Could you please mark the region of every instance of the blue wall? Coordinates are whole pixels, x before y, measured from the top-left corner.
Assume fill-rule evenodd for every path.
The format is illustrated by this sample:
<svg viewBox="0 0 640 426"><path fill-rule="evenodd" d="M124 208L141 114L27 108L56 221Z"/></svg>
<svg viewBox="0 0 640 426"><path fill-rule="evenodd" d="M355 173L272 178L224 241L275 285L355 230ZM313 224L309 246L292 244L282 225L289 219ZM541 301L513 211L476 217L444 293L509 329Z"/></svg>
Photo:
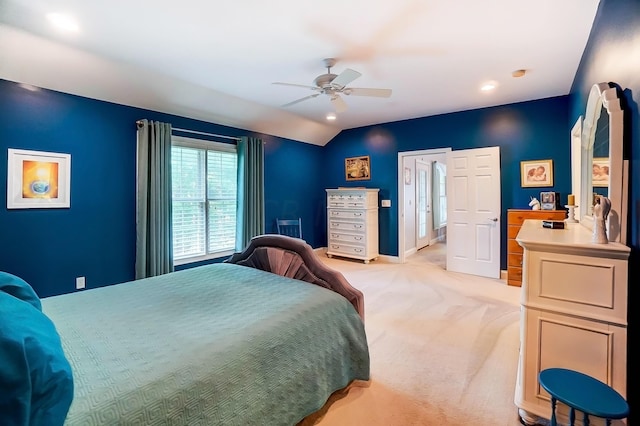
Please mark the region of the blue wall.
<svg viewBox="0 0 640 426"><path fill-rule="evenodd" d="M380 198L391 199L393 207L398 205L397 181L398 152L412 151L448 147L459 149L499 146L501 159L502 217L502 269L506 269L506 209L511 208L529 208L530 196L539 197L540 191L559 191L563 201L571 190L570 151L570 140L568 124L568 96L552 98L384 124L343 131L327 145L324 155L327 176L325 181L328 187L363 185L369 187L380 188ZM520 182L520 161L552 159L554 166L554 186L542 188L522 188ZM379 232L381 254L398 256L398 217L397 208L380 209ZM371 155L371 181L347 182L344 176L344 157Z"/></svg>
<svg viewBox="0 0 640 426"><path fill-rule="evenodd" d="M21 276L31 283L41 297L74 291L75 277L86 276L88 289L133 279L135 242L135 121L142 118L171 122L175 127L233 136L251 134L243 130L170 115L46 90L30 91L12 82L0 80L0 147L0 187L6 187L6 148L14 148L71 153L71 209L0 210L0 234L4 243L0 249L0 269ZM556 166L553 189L565 194L570 186L569 160L567 97L548 99L385 124L343 132L325 147L321 147L266 135L257 135L265 140L265 170L266 232L275 232L275 217L302 217L304 238L314 247L326 246L326 215L325 188L350 185L344 179L344 157L371 155L372 180L357 184L381 188L380 196L397 205L397 152L449 146L455 149L491 146L501 146L503 211L510 207L527 208L529 196L538 196L539 189L520 189L519 161L552 158ZM380 209L380 248L382 254L397 255L397 209ZM6 206L6 192L2 191L1 203ZM506 254L503 246L503 269L506 262ZM506 239L506 225L503 219L503 233Z"/></svg>
<svg viewBox="0 0 640 426"><path fill-rule="evenodd" d="M640 100L640 68L638 60L640 49L640 0L601 0L591 33L571 90L570 118L573 123L584 112L590 88L594 83L607 82L615 83L620 90L622 106L625 110L625 124L624 135L626 152L625 157L630 160L629 187L628 244L631 248L628 308L628 329L627 398L631 407L629 424L634 424L640 421L640 415L637 410L640 399L640 387L637 380L630 379L638 376L638 367L634 362L640 355L637 344L640 334L640 311L635 307L640 305L640 268L638 264L640 260L640 178L640 115L638 107Z"/></svg>
<svg viewBox="0 0 640 426"><path fill-rule="evenodd" d="M76 277L85 275L88 289L134 279L135 239L135 190L136 120L144 118L169 122L175 127L233 136L250 135L261 137L267 142L265 149L265 171L266 229L273 232L276 216L303 217L305 239L313 246L322 246L324 234L318 234L318 206L323 188L319 181L322 147L264 135L255 135L243 130L46 90L30 91L12 82L0 81L0 188L6 188L7 148L71 153L71 209L6 210L6 190L0 190L0 269L20 276L32 285L41 297L74 291ZM319 194L316 198L308 199L309 194Z"/></svg>

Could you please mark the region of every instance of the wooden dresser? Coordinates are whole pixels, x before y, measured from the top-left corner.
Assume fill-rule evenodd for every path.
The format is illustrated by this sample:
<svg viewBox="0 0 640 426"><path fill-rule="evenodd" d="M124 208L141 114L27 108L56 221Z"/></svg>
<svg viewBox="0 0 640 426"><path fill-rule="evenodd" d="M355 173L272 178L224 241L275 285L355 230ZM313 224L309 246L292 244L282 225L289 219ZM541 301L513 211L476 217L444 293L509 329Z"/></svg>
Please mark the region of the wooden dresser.
<svg viewBox="0 0 640 426"><path fill-rule="evenodd" d="M523 248L519 245L515 239L525 219L548 220L564 220L567 216L566 210L542 210L520 209L508 209L508 214L507 218L508 222L507 229L508 236L507 251L507 281L508 285L521 287L522 281Z"/></svg>

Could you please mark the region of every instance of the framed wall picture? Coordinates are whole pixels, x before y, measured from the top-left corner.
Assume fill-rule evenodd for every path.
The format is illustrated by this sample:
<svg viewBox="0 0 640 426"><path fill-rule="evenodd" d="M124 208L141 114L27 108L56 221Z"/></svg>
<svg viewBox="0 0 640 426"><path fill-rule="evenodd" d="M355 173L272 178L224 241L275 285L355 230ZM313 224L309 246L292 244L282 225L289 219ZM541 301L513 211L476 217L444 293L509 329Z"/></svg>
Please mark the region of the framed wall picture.
<svg viewBox="0 0 640 426"><path fill-rule="evenodd" d="M52 208L70 208L70 164L71 158L70 154L65 154L13 149L8 149L7 204L7 209Z"/></svg>
<svg viewBox="0 0 640 426"><path fill-rule="evenodd" d="M370 171L370 156L361 156L359 157L353 157L345 159L345 173L347 181L364 180L368 180L371 178Z"/></svg>
<svg viewBox="0 0 640 426"><path fill-rule="evenodd" d="M553 163L551 159L547 160L521 161L521 187L548 187L553 186Z"/></svg>
<svg viewBox="0 0 640 426"><path fill-rule="evenodd" d="M592 187L609 187L609 158L605 157L600 157L598 158L593 158L592 169Z"/></svg>

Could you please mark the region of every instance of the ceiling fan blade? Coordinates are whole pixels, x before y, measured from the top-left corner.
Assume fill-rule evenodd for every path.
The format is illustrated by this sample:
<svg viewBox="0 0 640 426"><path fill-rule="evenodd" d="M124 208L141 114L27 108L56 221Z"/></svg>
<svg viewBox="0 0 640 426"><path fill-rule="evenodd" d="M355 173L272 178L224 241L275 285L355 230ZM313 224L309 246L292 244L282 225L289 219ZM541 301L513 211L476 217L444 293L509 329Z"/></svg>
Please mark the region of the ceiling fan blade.
<svg viewBox="0 0 640 426"><path fill-rule="evenodd" d="M362 75L362 74L358 72L351 69L346 69L331 81L331 86L336 89L340 90L356 79Z"/></svg>
<svg viewBox="0 0 640 426"><path fill-rule="evenodd" d="M295 104L299 103L308 99L314 98L320 95L320 93L316 93L318 94L313 94L299 99L288 103L283 105L282 106L282 107L286 107L291 106Z"/></svg>
<svg viewBox="0 0 640 426"><path fill-rule="evenodd" d="M298 87L305 88L315 90L317 91L321 89L317 88L319 87L304 85L290 83L278 82L273 82L272 84L276 85L280 85Z"/></svg>
<svg viewBox="0 0 640 426"><path fill-rule="evenodd" d="M347 88L342 92L346 95L360 96L383 97L387 98L391 96L392 90L390 89L365 88Z"/></svg>
<svg viewBox="0 0 640 426"><path fill-rule="evenodd" d="M331 101L335 109L338 113L346 111L348 107L346 103L340 96L336 94L331 99Z"/></svg>

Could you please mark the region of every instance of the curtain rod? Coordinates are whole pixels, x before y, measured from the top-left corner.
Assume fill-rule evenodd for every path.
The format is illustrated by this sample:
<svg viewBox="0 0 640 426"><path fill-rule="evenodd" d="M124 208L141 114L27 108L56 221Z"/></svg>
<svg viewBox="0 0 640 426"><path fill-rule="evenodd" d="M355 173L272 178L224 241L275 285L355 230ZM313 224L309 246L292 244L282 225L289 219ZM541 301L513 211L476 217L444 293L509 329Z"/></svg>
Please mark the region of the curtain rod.
<svg viewBox="0 0 640 426"><path fill-rule="evenodd" d="M179 128L173 128L172 126L172 131L176 131L180 132L196 134L214 137L216 137L234 140L239 141L240 139L239 137L235 137L229 136L210 133L204 132L185 129ZM142 124L142 122L140 121L136 121L137 126Z"/></svg>

